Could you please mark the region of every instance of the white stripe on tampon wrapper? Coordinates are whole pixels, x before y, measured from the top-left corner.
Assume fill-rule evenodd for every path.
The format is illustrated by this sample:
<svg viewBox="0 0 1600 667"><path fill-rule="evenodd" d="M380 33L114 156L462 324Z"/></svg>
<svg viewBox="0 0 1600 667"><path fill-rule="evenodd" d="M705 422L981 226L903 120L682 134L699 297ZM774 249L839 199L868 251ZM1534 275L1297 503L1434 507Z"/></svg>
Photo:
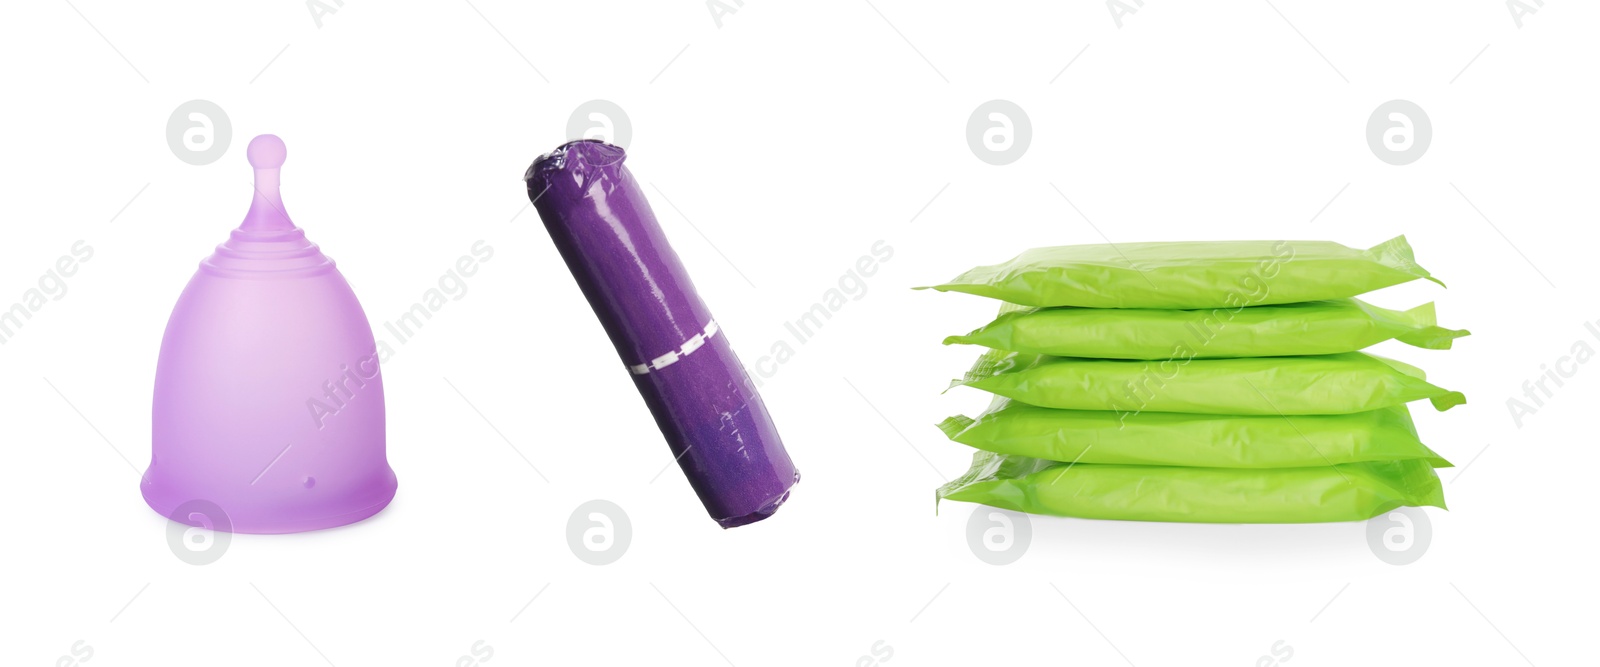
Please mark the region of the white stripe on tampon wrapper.
<svg viewBox="0 0 1600 667"><path fill-rule="evenodd" d="M701 347L719 331L716 321L712 320L707 323L702 333L697 334L686 341L676 350L670 351L643 364L628 365L628 370L635 375L643 375L648 373L652 370L659 370L676 362L681 358L688 355Z"/></svg>

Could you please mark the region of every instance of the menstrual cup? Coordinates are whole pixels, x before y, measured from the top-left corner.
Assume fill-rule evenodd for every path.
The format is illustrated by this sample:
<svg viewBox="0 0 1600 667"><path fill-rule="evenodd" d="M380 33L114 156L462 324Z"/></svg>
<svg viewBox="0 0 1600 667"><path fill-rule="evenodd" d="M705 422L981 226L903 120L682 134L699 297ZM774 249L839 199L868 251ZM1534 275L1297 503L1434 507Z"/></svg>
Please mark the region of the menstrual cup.
<svg viewBox="0 0 1600 667"><path fill-rule="evenodd" d="M184 524L243 533L290 533L345 525L376 514L390 502L398 484L386 460L384 395L375 343L366 317L346 279L286 214L279 191L279 170L286 157L285 145L276 135L259 135L249 145L248 158L255 171L255 196L243 223L201 265L178 299L166 329L157 366L153 408L152 457L140 487L152 509Z"/></svg>
<svg viewBox="0 0 1600 667"><path fill-rule="evenodd" d="M775 513L799 478L762 400L672 248L631 172L623 166L624 149L597 141L585 140L565 144L534 162L525 175L528 194L559 251L610 338L674 455L711 517L726 529L759 521Z"/></svg>

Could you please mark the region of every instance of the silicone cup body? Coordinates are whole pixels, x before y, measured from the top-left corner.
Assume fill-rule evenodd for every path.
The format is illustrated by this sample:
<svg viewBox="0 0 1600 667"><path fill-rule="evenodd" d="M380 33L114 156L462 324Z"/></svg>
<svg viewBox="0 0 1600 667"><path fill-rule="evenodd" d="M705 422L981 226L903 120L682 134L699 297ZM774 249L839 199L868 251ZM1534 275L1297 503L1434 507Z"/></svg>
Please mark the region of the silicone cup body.
<svg viewBox="0 0 1600 667"><path fill-rule="evenodd" d="M332 527L357 521L381 511L393 497L398 482L387 462L383 385L370 326L352 290L335 265L288 220L276 198L276 169L272 169L271 202L264 203L258 167L258 208L200 267L179 298L166 328L157 368L153 406L152 459L140 487L150 507L180 523L243 533L288 533Z"/></svg>
<svg viewBox="0 0 1600 667"><path fill-rule="evenodd" d="M799 478L764 404L669 243L636 181L623 165L623 149L596 141L571 142L534 162L527 174L528 192L554 242L626 366L678 462L710 515L726 529L772 516Z"/></svg>

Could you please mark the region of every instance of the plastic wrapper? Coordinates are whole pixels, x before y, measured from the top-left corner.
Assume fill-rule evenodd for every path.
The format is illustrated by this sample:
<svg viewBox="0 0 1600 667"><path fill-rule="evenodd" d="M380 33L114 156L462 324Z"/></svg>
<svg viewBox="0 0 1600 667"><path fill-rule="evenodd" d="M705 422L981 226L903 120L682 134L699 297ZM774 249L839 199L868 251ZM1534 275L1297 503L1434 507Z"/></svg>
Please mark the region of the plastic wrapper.
<svg viewBox="0 0 1600 667"><path fill-rule="evenodd" d="M623 164L625 152L616 146L588 140L568 143L535 161L526 174L528 194L555 244L622 359L625 373L629 373L679 464L712 518L725 528L756 522L775 513L799 477L763 402L665 236L637 182ZM595 446L612 447L615 443L595 442Z"/></svg>
<svg viewBox="0 0 1600 667"><path fill-rule="evenodd" d="M1415 261L1411 248L1402 235L1364 251L1328 241L1240 241L1108 244L1049 247L1029 250L1006 263L975 268L933 289L968 293L1034 307L1146 308L1169 309L1232 308L1345 298L1421 278L1437 281Z"/></svg>
<svg viewBox="0 0 1600 667"><path fill-rule="evenodd" d="M1420 441L1406 405L1340 415L1212 415L1173 413L1146 413L1130 417L1126 413L1042 408L999 397L987 410L975 418L957 415L937 425L953 441L981 450L1063 462L1237 468L1273 468L1306 467L1381 460L1422 460L1437 468L1451 465Z"/></svg>
<svg viewBox="0 0 1600 667"><path fill-rule="evenodd" d="M992 323L964 335L945 338L944 344L972 344L1027 353L1090 358L1153 360L1180 358L1225 358L1332 354L1359 350L1389 339L1428 349L1450 349L1453 340L1470 332L1437 327L1432 302L1406 311L1385 310L1354 298L1256 307L1187 310L1007 307Z"/></svg>
<svg viewBox="0 0 1600 667"><path fill-rule="evenodd" d="M992 350L983 354L965 379L952 382L952 386L965 385L1036 406L1063 409L1116 411L1133 420L1151 411L1232 415L1294 415L1345 414L1379 409L1428 398L1440 412L1466 402L1464 395L1428 383L1422 370L1397 361L1360 352L1313 356L1148 361L1065 358Z"/></svg>
<svg viewBox="0 0 1600 667"><path fill-rule="evenodd" d="M937 490L940 499L974 502L1029 513L1096 519L1214 523L1309 523L1365 520L1403 506L1445 507L1441 482L1428 462L1417 460L1353 463L1316 467L1267 469L1247 469L1066 463L977 451L968 472Z"/></svg>

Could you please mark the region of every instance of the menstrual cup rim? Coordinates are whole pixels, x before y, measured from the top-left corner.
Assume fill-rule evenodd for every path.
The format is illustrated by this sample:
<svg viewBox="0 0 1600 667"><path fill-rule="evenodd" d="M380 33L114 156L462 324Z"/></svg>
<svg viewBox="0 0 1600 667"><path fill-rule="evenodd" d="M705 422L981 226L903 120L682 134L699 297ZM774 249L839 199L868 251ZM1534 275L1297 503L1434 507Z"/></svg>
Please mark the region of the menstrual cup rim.
<svg viewBox="0 0 1600 667"><path fill-rule="evenodd" d="M366 506L335 514L317 517L309 520L297 517L292 523L306 527L294 528L242 529L231 513L228 514L230 526L226 532L233 534L246 534L269 535L302 533L326 530L355 524L378 514L392 502L398 490L398 479L391 467L386 465L387 471L381 500ZM152 484L142 480L140 487L142 496L148 506L164 519L186 526L203 527L198 524L181 520L170 515L186 501L182 501L163 511L151 497Z"/></svg>

